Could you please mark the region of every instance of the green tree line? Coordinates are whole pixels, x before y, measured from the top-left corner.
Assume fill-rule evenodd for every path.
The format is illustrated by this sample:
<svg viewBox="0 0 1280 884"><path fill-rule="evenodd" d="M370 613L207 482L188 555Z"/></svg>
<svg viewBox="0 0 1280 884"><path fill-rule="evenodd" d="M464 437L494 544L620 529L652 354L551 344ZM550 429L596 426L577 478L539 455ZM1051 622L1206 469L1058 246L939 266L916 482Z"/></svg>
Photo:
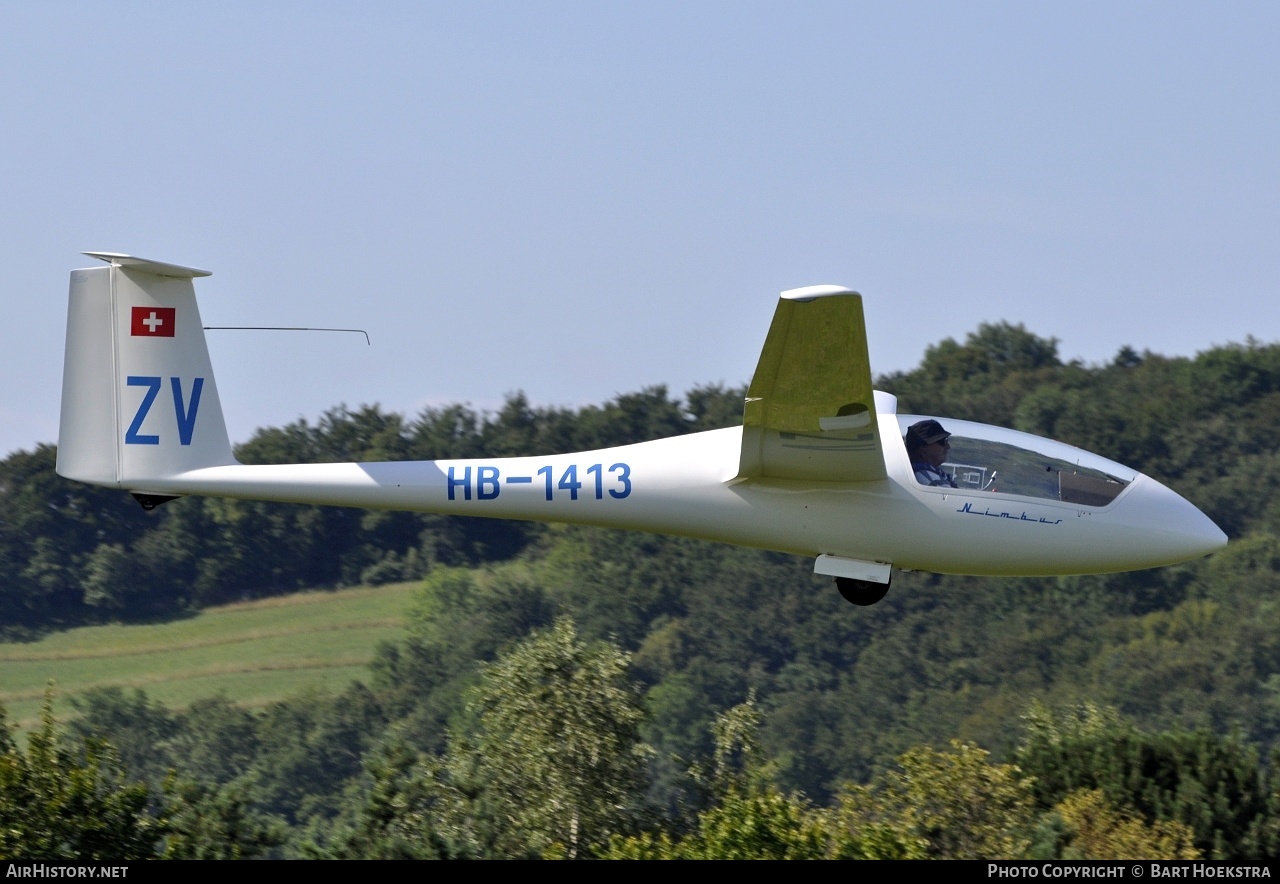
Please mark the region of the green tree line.
<svg viewBox="0 0 1280 884"><path fill-rule="evenodd" d="M366 687L300 697L251 713L215 697L175 713L134 694L99 692L86 697L70 726L77 739L105 737L116 747L120 767L160 796L171 768L206 801L284 839L269 850L292 855L692 855L727 849L743 820L795 821L777 848L832 856L953 855L968 850L1093 855L1109 835L1207 856L1260 856L1275 851L1272 753L1280 732L1280 611L1275 608L1280 518L1280 346L1245 343L1178 359L1124 349L1106 366L1062 362L1055 342L1006 323L931 347L918 369L877 379L907 411L1004 424L1078 445L1147 471L1201 507L1230 534L1231 545L1209 559L1149 572L1070 578L986 579L903 573L879 605L855 610L797 558L682 539L582 528L222 501L180 500L147 515L125 496L63 482L52 473L53 451L19 452L0 464L0 622L11 636L88 621L149 616L306 586L423 578L405 640L380 649ZM583 828L596 810L582 810L568 829L533 822L498 800L499 772L477 765L498 713L475 694L530 636L552 636L567 616L579 645L627 662L617 690L642 713L626 727L644 768L595 835ZM518 395L492 416L454 405L408 420L371 406L259 433L238 452L248 462L495 456L592 448L732 424L740 417L741 390L708 386L675 400L659 387L588 409L534 409ZM992 823L993 840L965 847L936 822L962 810L920 806L918 777L961 774L983 780L1018 823ZM721 720L751 697L752 736L725 750ZM749 741L752 773L730 784L713 774L721 752L738 757Z"/></svg>
<svg viewBox="0 0 1280 884"><path fill-rule="evenodd" d="M215 700L172 714L141 694L99 689L83 700L70 733L54 721L47 702L41 724L21 750L0 718L0 858L112 859L289 857L427 859L494 858L587 859L992 859L1261 859L1280 848L1280 780L1241 740L1200 731L1144 732L1109 709L1087 705L1056 711L1037 704L1028 710L1008 763L968 741L909 748L864 783L845 782L826 804L778 785L776 763L758 740L764 714L754 695L713 717L709 752L683 761L692 790L672 811L654 804L655 748L645 741L644 686L632 676L630 655L611 642L584 640L568 618L558 618L479 666L444 746L435 752L412 748L405 722L360 730L368 743L348 760L344 776L331 753L353 736L343 697L317 711L314 695L292 699L257 717ZM319 758L302 763L331 777L326 787L287 788L302 750ZM276 728L282 719L297 726L301 708L312 708L309 730L291 737Z"/></svg>

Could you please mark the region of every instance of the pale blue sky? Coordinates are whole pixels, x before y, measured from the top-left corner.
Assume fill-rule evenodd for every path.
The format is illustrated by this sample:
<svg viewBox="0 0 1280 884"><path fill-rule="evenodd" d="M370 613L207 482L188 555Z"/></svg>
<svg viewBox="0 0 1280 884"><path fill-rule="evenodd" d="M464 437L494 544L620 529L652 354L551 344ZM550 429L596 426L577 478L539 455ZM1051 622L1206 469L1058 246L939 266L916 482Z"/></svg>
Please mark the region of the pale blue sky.
<svg viewBox="0 0 1280 884"><path fill-rule="evenodd" d="M912 368L928 345L1001 318L1060 339L1063 357L1106 362L1121 345L1185 356L1226 341L1279 339L1280 208L1280 7L1273 3L364 3L33 3L0 1L0 190L8 265L0 453L56 439L68 274L85 250L121 251L214 271L197 285L207 325L360 325L374 344L343 336L213 332L211 348L232 439L346 402L406 411L457 400L492 409L517 388L539 404L582 405L663 382L679 393L696 384L748 380L780 290L815 283L843 283L864 293L874 371Z"/></svg>

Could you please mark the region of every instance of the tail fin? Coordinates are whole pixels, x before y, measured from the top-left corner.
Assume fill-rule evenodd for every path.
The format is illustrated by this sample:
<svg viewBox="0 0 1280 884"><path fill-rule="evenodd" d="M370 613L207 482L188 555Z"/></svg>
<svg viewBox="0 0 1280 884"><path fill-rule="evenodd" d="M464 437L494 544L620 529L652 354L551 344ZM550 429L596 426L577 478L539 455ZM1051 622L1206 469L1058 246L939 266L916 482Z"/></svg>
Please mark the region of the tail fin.
<svg viewBox="0 0 1280 884"><path fill-rule="evenodd" d="M146 492L150 482L198 468L234 463L194 292L193 278L210 275L206 271L105 252L84 253L109 262L109 266L71 272L57 470L61 476L89 483Z"/></svg>

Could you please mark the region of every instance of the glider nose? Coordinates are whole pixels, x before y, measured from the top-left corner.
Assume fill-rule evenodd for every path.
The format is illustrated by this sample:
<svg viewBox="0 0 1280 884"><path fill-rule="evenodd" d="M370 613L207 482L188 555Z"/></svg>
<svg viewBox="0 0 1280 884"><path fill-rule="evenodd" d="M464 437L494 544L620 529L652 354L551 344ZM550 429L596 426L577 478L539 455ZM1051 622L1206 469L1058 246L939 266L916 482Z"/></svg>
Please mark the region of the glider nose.
<svg viewBox="0 0 1280 884"><path fill-rule="evenodd" d="M1151 559L1151 566L1170 564L1199 557L1220 549L1226 545L1227 537L1215 523L1191 503L1158 481L1142 474L1135 482L1123 504L1126 522L1134 528L1141 529L1144 536L1144 546Z"/></svg>

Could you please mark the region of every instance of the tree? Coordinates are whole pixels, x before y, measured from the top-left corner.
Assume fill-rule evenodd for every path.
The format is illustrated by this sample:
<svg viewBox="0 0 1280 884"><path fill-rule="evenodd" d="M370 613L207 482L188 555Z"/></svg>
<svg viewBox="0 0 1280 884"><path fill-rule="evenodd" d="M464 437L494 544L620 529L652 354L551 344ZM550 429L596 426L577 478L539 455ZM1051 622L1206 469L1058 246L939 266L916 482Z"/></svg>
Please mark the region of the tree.
<svg viewBox="0 0 1280 884"><path fill-rule="evenodd" d="M1101 790L1078 790L1071 793L1059 803L1041 829L1059 833L1052 851L1039 858L1102 860L1163 859L1193 860L1201 858L1201 854L1192 843L1194 835L1189 827L1177 821L1158 821L1149 825L1139 817L1119 810L1110 803Z"/></svg>
<svg viewBox="0 0 1280 884"><path fill-rule="evenodd" d="M821 859L828 856L831 837L822 814L798 796L788 796L773 788L743 792L733 787L712 807L699 814L694 831L681 839L664 832L649 832L629 837L617 837L599 854L605 859L677 859L756 860Z"/></svg>
<svg viewBox="0 0 1280 884"><path fill-rule="evenodd" d="M631 828L640 807L648 750L638 738L642 716L638 686L628 678L629 657L609 642L583 642L570 621L563 619L511 647L482 669L444 754L414 751L401 724L384 744L364 759L367 782L357 811L331 839L333 855L375 857L585 858L617 832Z"/></svg>
<svg viewBox="0 0 1280 884"><path fill-rule="evenodd" d="M121 765L131 778L145 782L157 793L168 777L178 758L170 749L169 742L180 730L179 722L161 703L150 700L141 689L129 691L114 686L91 688L70 701L77 714L68 722L71 733L83 741L100 740L111 744Z"/></svg>
<svg viewBox="0 0 1280 884"><path fill-rule="evenodd" d="M205 783L228 784L244 776L253 766L261 747L257 731L258 720L248 711L235 705L224 695L196 699L180 717L178 730L167 744L170 756L181 762L181 776Z"/></svg>
<svg viewBox="0 0 1280 884"><path fill-rule="evenodd" d="M869 847L889 852L875 854L877 858L1012 859L1025 856L1031 843L1029 835L1034 823L1034 803L1030 784L1015 765L989 763L989 753L973 744L952 740L948 752L917 746L899 757L896 768L883 773L869 786L849 786L840 792L835 817L839 825L854 838L853 850L867 856Z"/></svg>
<svg viewBox="0 0 1280 884"><path fill-rule="evenodd" d="M473 859L482 856L471 803L474 792L460 787L440 756L415 751L399 732L393 732L386 741L365 756L366 784L346 818L338 820L315 851L319 857L343 859Z"/></svg>
<svg viewBox="0 0 1280 884"><path fill-rule="evenodd" d="M611 859L822 859L830 853L832 840L825 816L799 794L786 795L770 782L774 767L761 758L757 737L761 718L753 693L745 702L717 716L712 727L715 745L710 769L695 770L695 777L705 785L715 801L698 815L691 832L680 838L665 831L647 832L628 837L615 835L599 855Z"/></svg>
<svg viewBox="0 0 1280 884"><path fill-rule="evenodd" d="M582 643L571 621L562 618L548 630L538 632L484 668L470 707L478 726L469 741L456 743L452 753L474 759L487 801L509 826L504 851L582 857L633 818L639 800L647 752L638 735L642 714L637 687L627 678L628 655L608 643Z"/></svg>
<svg viewBox="0 0 1280 884"><path fill-rule="evenodd" d="M284 817L292 823L303 823L311 816L332 817L339 812L348 783L362 772L362 757L387 725L383 709L375 696L360 682L353 682L340 694L330 694L313 688L271 704L257 720L257 756L249 773L253 776L253 795L263 812Z"/></svg>
<svg viewBox="0 0 1280 884"><path fill-rule="evenodd" d="M46 692L39 728L29 736L25 753L15 743L0 706L0 858L35 858L53 860L90 859L136 860L152 857L158 840L168 831L166 819L148 814L150 794L146 784L128 782L110 745L92 738L79 745L66 739L56 724L52 712L52 692Z"/></svg>
<svg viewBox="0 0 1280 884"><path fill-rule="evenodd" d="M163 859L246 859L260 857L285 842L285 826L282 820L256 813L243 783L221 786L187 780L170 779L165 788L167 833L161 849Z"/></svg>
<svg viewBox="0 0 1280 884"><path fill-rule="evenodd" d="M1148 825L1176 821L1193 832L1195 848L1213 859L1259 858L1271 854L1276 828L1271 786L1258 762L1257 752L1237 739L1199 731L1172 730L1154 734L1144 733L1113 710L1086 705L1055 712L1037 704L1025 714L1025 738L1014 754L1018 763L1034 780L1033 790L1041 807L1056 806L1080 792L1098 790L1117 811L1134 815Z"/></svg>
<svg viewBox="0 0 1280 884"><path fill-rule="evenodd" d="M922 413L933 413L957 418L972 419L1009 425L1019 401L1038 386L1061 375L1065 370L1057 355L1057 340L1038 337L1021 325L1000 322L980 324L977 330L968 335L963 346L950 338L928 348L919 369L908 373L898 373L877 379L877 387L900 396L900 407Z"/></svg>
<svg viewBox="0 0 1280 884"><path fill-rule="evenodd" d="M86 745L111 745L111 752L127 779L141 781L149 787L149 814L164 821L164 837L158 848L163 858L239 859L260 856L284 842L284 821L258 812L252 799L252 767L258 747L253 715L232 705L225 697L199 699L184 713L173 714L138 688L129 693L118 687L98 687L70 700L78 715L70 721L70 731Z"/></svg>

